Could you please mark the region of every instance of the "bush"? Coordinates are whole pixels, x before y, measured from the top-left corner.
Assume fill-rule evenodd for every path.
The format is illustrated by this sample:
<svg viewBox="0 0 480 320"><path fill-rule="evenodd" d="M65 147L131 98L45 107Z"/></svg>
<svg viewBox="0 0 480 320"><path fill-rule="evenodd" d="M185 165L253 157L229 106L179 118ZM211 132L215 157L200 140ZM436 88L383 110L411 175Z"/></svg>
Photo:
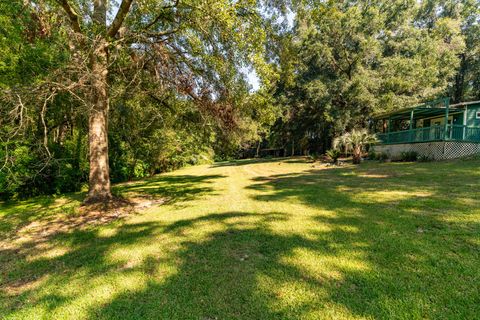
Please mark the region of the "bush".
<svg viewBox="0 0 480 320"><path fill-rule="evenodd" d="M418 153L414 151L406 151L401 153L401 161L410 162L412 162L417 161L418 157Z"/></svg>
<svg viewBox="0 0 480 320"><path fill-rule="evenodd" d="M375 158L374 159L378 161L383 162L389 159L389 155L386 153L380 152L375 154Z"/></svg>
<svg viewBox="0 0 480 320"><path fill-rule="evenodd" d="M373 150L372 150L368 152L368 159L371 160L375 160L377 156L377 153Z"/></svg>
<svg viewBox="0 0 480 320"><path fill-rule="evenodd" d="M73 135L59 143L50 143L48 155L43 145L15 141L11 141L8 145L0 143L0 163L5 164L0 172L0 199L5 200L17 198L24 198L46 194L57 194L78 191L88 182L88 152L86 135L79 133L75 131Z"/></svg>
<svg viewBox="0 0 480 320"><path fill-rule="evenodd" d="M418 156L417 160L420 162L430 162L434 160L433 157L432 157L428 155L421 155L419 156Z"/></svg>
<svg viewBox="0 0 480 320"><path fill-rule="evenodd" d="M337 164L340 157L341 153L338 149L331 149L327 151L326 154L332 161L333 164Z"/></svg>

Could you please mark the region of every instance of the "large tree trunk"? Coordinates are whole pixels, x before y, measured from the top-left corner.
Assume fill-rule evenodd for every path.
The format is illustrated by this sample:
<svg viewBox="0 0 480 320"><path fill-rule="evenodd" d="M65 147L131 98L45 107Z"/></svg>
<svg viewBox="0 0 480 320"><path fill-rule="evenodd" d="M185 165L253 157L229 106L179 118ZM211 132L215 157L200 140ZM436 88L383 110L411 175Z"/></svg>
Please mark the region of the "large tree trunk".
<svg viewBox="0 0 480 320"><path fill-rule="evenodd" d="M111 199L110 181L109 174L108 143L108 111L109 107L108 90L108 64L107 45L106 41L100 40L98 45L91 58L92 86L92 105L89 116L89 155L90 161L89 184L89 189L88 196L85 202L89 203L100 202L105 202Z"/></svg>
<svg viewBox="0 0 480 320"><path fill-rule="evenodd" d="M108 201L112 198L110 187L108 147L108 113L109 107L108 84L108 48L106 24L106 0L94 0L94 6L93 19L94 27L98 33L93 42L93 50L90 57L92 86L91 99L92 105L90 109L89 120L89 158L90 162L89 175L89 191L85 203L99 203Z"/></svg>
<svg viewBox="0 0 480 320"><path fill-rule="evenodd" d="M111 199L108 151L108 115L109 107L108 84L108 48L109 40L114 39L122 25L134 0L123 0L118 5L118 10L109 28L107 28L107 0L93 0L93 13L91 17L91 23L82 24L82 18L76 13L75 8L71 6L67 0L57 0L58 4L63 8L70 21L71 28L78 37L81 50L90 53L90 70L91 75L89 96L91 105L89 112L89 158L90 162L89 183L89 191L84 203L92 203L105 202ZM88 31L83 30L90 25Z"/></svg>

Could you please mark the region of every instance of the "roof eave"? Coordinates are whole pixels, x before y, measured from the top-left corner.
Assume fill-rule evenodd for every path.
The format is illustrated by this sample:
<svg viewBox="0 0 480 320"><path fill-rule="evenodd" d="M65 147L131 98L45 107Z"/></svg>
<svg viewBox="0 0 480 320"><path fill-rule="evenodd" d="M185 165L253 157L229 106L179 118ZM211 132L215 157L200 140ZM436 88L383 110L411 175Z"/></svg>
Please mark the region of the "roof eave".
<svg viewBox="0 0 480 320"><path fill-rule="evenodd" d="M417 107L412 107L386 113L375 116L372 118L377 120L380 119L384 119L395 115L399 115L404 114L406 115L412 111L419 110L444 110L447 108L443 107L423 107L415 106ZM465 108L458 108L458 105L452 106L454 105L450 106L449 105L449 110L452 111L460 111L464 109Z"/></svg>
<svg viewBox="0 0 480 320"><path fill-rule="evenodd" d="M480 100L476 100L476 101L463 102L455 104L450 105L450 107L466 106L476 104L480 104Z"/></svg>

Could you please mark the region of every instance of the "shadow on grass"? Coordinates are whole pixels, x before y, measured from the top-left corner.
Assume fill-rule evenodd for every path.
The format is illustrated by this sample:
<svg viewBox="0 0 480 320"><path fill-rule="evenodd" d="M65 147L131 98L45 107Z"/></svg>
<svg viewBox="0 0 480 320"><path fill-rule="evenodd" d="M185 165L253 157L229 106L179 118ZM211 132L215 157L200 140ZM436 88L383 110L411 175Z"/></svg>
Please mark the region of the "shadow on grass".
<svg viewBox="0 0 480 320"><path fill-rule="evenodd" d="M91 313L92 318L105 319L112 319L122 315L126 318L153 319L279 319L305 311L314 306L308 304L298 305L294 311L285 306L274 306L279 296L268 290L269 281L281 282L295 280L307 285L319 283L318 279L310 277L301 270L282 262L282 258L298 248L312 248L312 250L327 250L321 243L307 240L297 235L281 235L273 233L267 228L268 221L286 219L284 214L276 213L261 215L239 212L231 212L220 214L212 214L199 219L185 221L166 228L173 232L178 232L187 228L195 228L197 224L206 221L221 223L225 226L224 230L210 234L207 241L186 242L174 257L180 262L177 273L162 282L148 282L142 290L119 295L109 303L100 308L94 308ZM240 223L238 219L257 217L256 222ZM234 218L238 222L228 222Z"/></svg>
<svg viewBox="0 0 480 320"><path fill-rule="evenodd" d="M185 241L173 257L178 263L178 270L164 281L149 281L141 290L121 294L100 308L92 308L91 318L112 319L121 315L125 318L159 319L278 319L364 317L379 319L408 318L475 318L479 311L477 288L471 286L478 278L477 269L478 247L472 247L465 240L475 237L478 225L468 234L438 221L433 217L420 219L414 215L408 216L408 208L393 212L384 211L384 207L373 206L369 208L360 206L359 210L332 217L317 215L310 218L329 227L329 231L312 229L303 234L276 232L271 228L271 223L288 222L290 214L276 212L264 214L232 212L179 221L165 227L162 232L180 234L184 231L198 229L205 222L222 224L222 230L210 233L205 241ZM325 207L331 209L357 208L359 204L348 196L338 197ZM291 194L309 197L308 193L287 192L281 185L274 188L288 198ZM295 179L302 183L306 177L299 176L288 182L296 186ZM418 233L418 224L427 228L425 232ZM430 229L427 223L432 223L436 229ZM321 207L323 203L315 202L314 206Z"/></svg>
<svg viewBox="0 0 480 320"><path fill-rule="evenodd" d="M476 209L478 193L464 186L478 186L478 175L472 174L477 165L466 164L461 167L446 165L434 171L424 165L400 164L374 167L342 168L254 178L251 186L253 200L264 203L296 201L316 210L302 218L303 229L294 229L295 213L273 212L262 214L251 212L225 212L167 223L151 222L123 225L111 236L100 235L96 229L57 234L51 241L69 245L69 252L57 257L41 257L32 262L28 259L34 252L1 252L0 256L18 260L11 269L2 270L1 279L8 278L11 284L51 275L43 286L62 287L78 274L83 274L89 282L104 274L133 274L140 272L151 276L136 289L124 290L107 301L89 307L89 319L243 319L360 318L391 319L398 318L473 319L480 314L478 261L480 257L479 238L480 224L467 218ZM179 247L169 251L167 257L158 258L153 255L146 257L137 265L128 268L107 258L112 249L122 246L156 243L163 250L169 250L156 237L173 237ZM27 289L14 299L3 292L5 314L13 315L27 302L33 307L44 304L53 310L69 304L78 297L52 292L35 301L28 300L42 288ZM202 237L190 237L189 232L200 232L205 224L217 226ZM157 276L163 273L164 258L175 264L175 270L166 276ZM158 187L158 181L140 185L144 192ZM280 223L293 227L287 232L274 228ZM172 180L180 188L183 182Z"/></svg>
<svg viewBox="0 0 480 320"><path fill-rule="evenodd" d="M328 289L331 301L346 307L353 315L380 318L474 318L480 314L480 285L471 285L480 281L480 274L476 271L480 255L480 221L473 218L478 214L478 162L453 162L440 164L434 169L435 164L414 164L410 163L394 164L324 170L314 170L298 174L286 174L254 178L250 189L258 191L253 198L258 201L270 202L299 201L307 206L320 209L326 213L310 217L320 224L329 228L330 232L316 231L318 239L338 248L353 248L361 246L356 252L364 256L363 261L370 266L370 271L342 270L342 277L350 290L336 290L333 286Z"/></svg>
<svg viewBox="0 0 480 320"><path fill-rule="evenodd" d="M63 211L67 208L78 205L86 195L82 192L61 195L62 200L60 204L56 203L57 198L50 196L43 196L32 198L28 200L18 201L0 202L0 240L6 238L25 226L34 222L48 219L58 215L59 211Z"/></svg>
<svg viewBox="0 0 480 320"><path fill-rule="evenodd" d="M208 185L217 179L224 178L224 175L159 175L144 180L140 182L132 182L118 185L114 187L114 192L121 194L146 195L157 197L165 198L168 202L185 201L193 200L197 197L207 194L213 195L213 189Z"/></svg>
<svg viewBox="0 0 480 320"><path fill-rule="evenodd" d="M5 203L0 205L0 319L4 316L2 310L17 309L23 299L27 299L46 286L68 284L69 278L82 271L93 277L98 273L115 272L117 265L109 263L105 259L106 252L113 246L135 243L150 235L153 230L161 230L158 225L150 224L124 225L114 217L107 217L102 214L95 216L99 223L90 225L84 215L79 215L75 211L83 198L83 194L67 194L57 199L53 197L39 197L20 202ZM219 175L189 176L168 176L162 175L138 183L116 186L117 192L154 196L164 198L171 202L192 200L212 192L212 188L208 186L213 180L223 177ZM98 225L110 223L115 230L115 237L100 237ZM55 308L64 303L59 297L49 297L47 302ZM29 289L40 279L47 277L52 278L37 289ZM58 247L63 249L58 253L54 250ZM72 206L72 212L67 210Z"/></svg>
<svg viewBox="0 0 480 320"><path fill-rule="evenodd" d="M215 163L211 165L212 168L223 167L235 167L253 164L261 164L282 162L289 163L307 163L312 162L303 157L280 157L278 158L260 158L248 159L236 160L220 162Z"/></svg>
<svg viewBox="0 0 480 320"><path fill-rule="evenodd" d="M32 223L37 223L41 222L45 223L54 222L63 216L66 219L76 215L75 209L80 205L85 196L84 192L64 194L60 197L48 196L37 197L23 201L15 201L4 203L0 203L0 240L14 236L18 231ZM138 182L132 182L113 186L113 192L119 195L159 198L163 199L165 203L172 203L180 201L189 201L201 196L208 194L214 194L212 189L209 185L216 179L225 177L221 175L202 175L198 176L190 175L160 175ZM74 221L73 225L77 226Z"/></svg>
<svg viewBox="0 0 480 320"><path fill-rule="evenodd" d="M140 223L138 224L126 224L119 226L116 230L115 235L108 237L99 236L97 229L76 230L72 232L62 232L54 235L40 246L36 246L28 242L22 245L11 248L0 248L0 262L4 267L0 272L0 297L3 302L1 306L6 314L0 313L0 316L7 316L9 311L20 310L25 302L35 296L35 305L45 305L52 310L75 299L75 296L61 295L53 293L46 294L38 294L42 289L53 285L61 288L68 285L78 274L84 274L89 281L108 272L114 272L122 269L122 264L114 263L107 259L107 254L113 246L127 245L140 242L151 235L159 226L154 223ZM53 257L47 253L57 245L66 250ZM36 280L47 279L39 286L35 286Z"/></svg>

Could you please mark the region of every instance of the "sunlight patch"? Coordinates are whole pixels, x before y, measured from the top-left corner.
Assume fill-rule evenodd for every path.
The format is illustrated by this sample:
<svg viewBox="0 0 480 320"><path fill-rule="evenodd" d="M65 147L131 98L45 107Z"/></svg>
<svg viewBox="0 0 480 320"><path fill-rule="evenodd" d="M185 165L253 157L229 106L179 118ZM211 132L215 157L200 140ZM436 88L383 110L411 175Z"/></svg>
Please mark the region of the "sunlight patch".
<svg viewBox="0 0 480 320"><path fill-rule="evenodd" d="M58 313L68 312L69 305L73 305L82 306L81 309L85 310L89 308L94 309L101 305L107 304L115 299L115 297L126 292L136 292L146 289L147 279L137 272L135 273L131 273L127 275L123 274L107 281L104 281L107 279L97 279L100 283L97 285L91 286L82 290L85 294L79 295L79 291L75 294L78 298L65 305L65 307L58 310Z"/></svg>
<svg viewBox="0 0 480 320"><path fill-rule="evenodd" d="M340 230L347 233L357 233L361 230L358 227L346 224L338 225L337 223L336 228L338 230Z"/></svg>
<svg viewBox="0 0 480 320"><path fill-rule="evenodd" d="M128 270L137 269L143 265L148 258L154 257L158 259L161 255L159 251L158 245L152 244L153 245L142 246L138 246L135 248L124 248L118 249L112 252L108 256L108 260L112 263L120 265L120 270Z"/></svg>
<svg viewBox="0 0 480 320"><path fill-rule="evenodd" d="M97 234L99 238L109 238L114 236L117 235L118 231L118 229L114 228L107 228L103 229L100 229Z"/></svg>
<svg viewBox="0 0 480 320"><path fill-rule="evenodd" d="M455 214L451 215L447 215L439 216L438 219L445 222L454 223L467 224L471 224L473 229L473 227L480 221L480 214L479 210L475 210L475 214L472 210L472 214L467 214L459 212Z"/></svg>
<svg viewBox="0 0 480 320"><path fill-rule="evenodd" d="M33 262L33 261L42 260L48 260L58 258L70 252L70 248L63 246L64 247L59 246L55 246L57 247L50 248L40 253L37 252L33 255L27 257L26 261Z"/></svg>
<svg viewBox="0 0 480 320"><path fill-rule="evenodd" d="M358 314L354 313L350 310L344 305L340 303L335 303L330 300L326 300L323 304L318 306L318 308L310 308L313 309L305 313L304 317L301 319L333 319L337 320L350 319L372 319L371 317L367 317L359 316Z"/></svg>
<svg viewBox="0 0 480 320"><path fill-rule="evenodd" d="M381 179L393 177L391 175L383 174L379 174L365 173L362 173L357 175L357 176L363 178L368 178Z"/></svg>
<svg viewBox="0 0 480 320"><path fill-rule="evenodd" d="M310 249L302 248L294 249L290 255L281 259L282 263L294 266L301 270L310 281L315 281L320 283L325 282L343 280L343 272L348 271L364 272L371 270L363 257L363 253L359 246L354 250L348 247L335 247L333 243L332 246L325 247L321 252Z"/></svg>
<svg viewBox="0 0 480 320"><path fill-rule="evenodd" d="M463 205L472 206L478 207L480 202L478 199L462 197L456 197L455 200L459 205Z"/></svg>
<svg viewBox="0 0 480 320"><path fill-rule="evenodd" d="M309 284L305 282L301 282L291 277L289 281L284 278L280 279L276 277L272 279L271 275L261 274L256 277L257 286L259 291L258 295L269 297L269 309L276 311L282 309L292 311L300 308L305 305L310 305L320 298L324 298L327 296L326 292L323 288L313 287Z"/></svg>
<svg viewBox="0 0 480 320"><path fill-rule="evenodd" d="M413 190L409 192L405 191L386 190L382 191L359 192L356 196L356 198L361 200L361 202L369 203L373 202L382 203L391 202L395 202L412 198L417 198L430 197L433 195L431 192L421 191L417 191Z"/></svg>
<svg viewBox="0 0 480 320"><path fill-rule="evenodd" d="M350 192L354 190L354 188L342 185L335 187L335 189L336 191L341 192Z"/></svg>
<svg viewBox="0 0 480 320"><path fill-rule="evenodd" d="M278 286L275 290L275 296L279 299L284 301L289 306L301 304L307 304L316 298L319 292L313 290L303 283L295 280L284 282Z"/></svg>

